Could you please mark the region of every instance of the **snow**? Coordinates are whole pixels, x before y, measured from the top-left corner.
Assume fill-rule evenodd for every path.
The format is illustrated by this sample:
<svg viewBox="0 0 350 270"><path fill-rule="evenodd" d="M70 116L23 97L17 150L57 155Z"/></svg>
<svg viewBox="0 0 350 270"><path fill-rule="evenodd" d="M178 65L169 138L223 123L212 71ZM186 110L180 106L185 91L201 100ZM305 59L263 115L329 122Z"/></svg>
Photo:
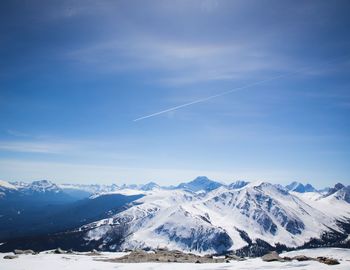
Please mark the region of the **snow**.
<svg viewBox="0 0 350 270"><path fill-rule="evenodd" d="M252 183L241 189L228 192L222 189L222 193L216 191L214 197L206 201L200 208L204 211L208 212L213 224L224 228L229 232L230 236L235 242L234 249L238 248L245 244L233 227L236 227L246 231L252 239L258 238L262 239L272 244L278 242L287 244L289 246L296 246L300 245L312 237L316 237L320 234L321 230L326 228L322 223L326 221L327 224L332 224L332 220L322 213L299 200L292 195L282 193L273 185L261 181ZM301 220L306 226L301 235L293 235L286 231L277 218L269 214L269 216L278 228L276 235L272 235L263 231L261 227L251 218L246 215L242 214L242 205L249 202L249 214L251 215L255 210L259 210L260 205L248 199L261 194L267 196L267 198L272 198L281 213L283 210L289 219Z"/></svg>
<svg viewBox="0 0 350 270"><path fill-rule="evenodd" d="M350 269L350 249L326 248L314 249L295 251L282 254L286 256L304 255L313 257L322 256L328 256L339 260L340 264L331 266L314 261L310 261L300 262L296 261L288 262L263 262L260 258L248 259L244 261L232 261L229 263L207 264L179 263L118 263L98 261L102 259L119 257L127 253L114 253L104 252L99 256L87 256L82 253L80 255L64 254L53 254L41 253L37 255L19 255L19 258L10 260L1 258L12 253L2 253L0 256L0 265L1 270L15 270L38 269L42 269L59 270L63 269L86 270L139 270L180 270L184 269L197 270L240 270L256 269L260 270L265 269L294 269L317 270L331 269L334 270L341 270Z"/></svg>
<svg viewBox="0 0 350 270"><path fill-rule="evenodd" d="M121 189L120 188L120 187L115 184L108 185L94 184L60 184L59 187L64 190L65 189L73 189L80 190L91 193L91 194L100 193L105 192L103 193L110 192Z"/></svg>
<svg viewBox="0 0 350 270"><path fill-rule="evenodd" d="M94 199L101 196L115 194L119 194L128 196L135 195L143 195L147 193L148 191L137 190L133 189L122 189L120 190L110 191L106 192L102 192L95 194L91 196L90 195L90 199Z"/></svg>
<svg viewBox="0 0 350 270"><path fill-rule="evenodd" d="M349 217L350 215L350 204L343 200L339 200L335 198L335 197L337 193L335 193L329 196L325 197L321 194L312 192L308 193L302 193L292 192L292 194L319 211L330 217L337 218L342 218L340 217L345 216Z"/></svg>
<svg viewBox="0 0 350 270"><path fill-rule="evenodd" d="M17 182L12 182L13 186L17 189L22 192L30 192L30 193L34 192L43 193L48 192L52 192L57 193L61 191L61 190L57 185L50 181L46 180L40 180L36 181L31 182L33 183Z"/></svg>
<svg viewBox="0 0 350 270"><path fill-rule="evenodd" d="M15 186L5 181L1 180L0 181L0 187L6 188L9 189L17 189Z"/></svg>

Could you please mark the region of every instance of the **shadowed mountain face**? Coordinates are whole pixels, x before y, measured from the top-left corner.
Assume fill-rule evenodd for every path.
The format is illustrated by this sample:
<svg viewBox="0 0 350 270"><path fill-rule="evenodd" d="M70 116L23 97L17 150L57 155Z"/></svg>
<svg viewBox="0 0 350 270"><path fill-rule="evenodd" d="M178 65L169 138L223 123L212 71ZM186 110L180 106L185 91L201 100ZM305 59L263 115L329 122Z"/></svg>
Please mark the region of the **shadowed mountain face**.
<svg viewBox="0 0 350 270"><path fill-rule="evenodd" d="M342 184L341 183L337 183L333 188L329 188L328 193L325 195L327 196L331 195L344 188L346 187Z"/></svg>
<svg viewBox="0 0 350 270"><path fill-rule="evenodd" d="M292 183L286 186L286 188L287 190L301 193L310 192L315 192L316 190L311 184L307 184L305 185L301 183L296 182L292 182Z"/></svg>
<svg viewBox="0 0 350 270"><path fill-rule="evenodd" d="M0 241L13 238L51 233L75 228L89 222L104 218L126 208L128 204L142 197L142 195L127 196L120 194L109 194L95 198L85 198L91 194L84 191L75 190L67 192L61 189L56 185L45 180L33 182L33 185L22 185L11 188L1 188L3 195L0 199Z"/></svg>

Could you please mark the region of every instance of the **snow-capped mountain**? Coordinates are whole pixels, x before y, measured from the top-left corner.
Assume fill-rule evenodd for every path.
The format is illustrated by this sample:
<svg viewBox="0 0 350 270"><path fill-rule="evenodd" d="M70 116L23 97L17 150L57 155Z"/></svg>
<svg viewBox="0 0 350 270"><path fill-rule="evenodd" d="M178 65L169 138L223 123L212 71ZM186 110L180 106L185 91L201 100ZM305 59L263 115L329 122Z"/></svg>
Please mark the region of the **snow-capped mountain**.
<svg viewBox="0 0 350 270"><path fill-rule="evenodd" d="M3 197L4 197L9 194L13 193L17 191L17 188L13 185L8 182L1 180L0 181L0 198Z"/></svg>
<svg viewBox="0 0 350 270"><path fill-rule="evenodd" d="M336 231L342 232L342 228L337 225L337 219L350 218L350 204L345 201L346 205L342 206L343 212L335 216L329 216L327 212L335 210L331 204L324 211L325 205L313 207L300 197L296 196L277 186L263 182L261 183L251 183L240 189L235 190L229 189L223 186L208 193L204 197L185 190L160 190L149 192L142 198L138 200L138 204L112 217L83 226L80 230L86 231L84 238L88 241L99 241L99 248L107 250L166 247L188 251L209 253L240 249L259 239L265 241L271 245L282 244L292 247L300 246L311 239L316 238L331 228ZM124 239L118 244L110 235L118 235L118 239Z"/></svg>
<svg viewBox="0 0 350 270"><path fill-rule="evenodd" d="M201 191L206 192L211 191L220 187L224 185L223 184L219 182L208 179L206 176L200 176L195 179L187 183L182 183L177 186L176 189L181 189L194 192L198 192Z"/></svg>
<svg viewBox="0 0 350 270"><path fill-rule="evenodd" d="M70 191L77 190L84 191L91 194L102 193L112 192L120 189L120 187L118 185L114 184L109 185L93 184L60 184L59 187L64 190L67 191L67 190Z"/></svg>
<svg viewBox="0 0 350 270"><path fill-rule="evenodd" d="M62 193L62 190L55 184L47 180L41 180L37 181L33 181L32 183L18 182L11 182L11 183L4 181L0 181L0 191L9 193L11 191L12 196L13 195L21 195L21 197L26 196L35 196L44 195L57 194Z"/></svg>
<svg viewBox="0 0 350 270"><path fill-rule="evenodd" d="M249 182L241 180L237 180L239 181L236 181L228 185L228 188L231 189L238 189L243 187L249 184Z"/></svg>
<svg viewBox="0 0 350 270"><path fill-rule="evenodd" d="M327 196L331 195L344 188L346 186L342 185L344 184L338 183L332 188L329 188L328 192L324 195Z"/></svg>
<svg viewBox="0 0 350 270"><path fill-rule="evenodd" d="M299 182L292 182L292 183L286 186L286 188L287 190L301 193L310 192L315 192L316 190L311 184L307 184L305 185Z"/></svg>
<svg viewBox="0 0 350 270"><path fill-rule="evenodd" d="M0 189L5 189L3 190L8 189L12 189L12 190L16 189L16 187L10 183L2 180L0 180Z"/></svg>
<svg viewBox="0 0 350 270"><path fill-rule="evenodd" d="M143 185L101 186L92 188L85 186L56 185L46 182L35 183L30 186L22 184L12 185L15 190L56 190L56 186L64 192L73 189L94 191L89 198L64 206L64 213L76 213L75 209L79 209L79 224L86 224L74 229L77 224L73 214L70 220L64 220L66 215L60 215L59 218L50 216L50 220L60 220L66 228L72 226L72 230L64 231L62 235L55 234L33 239L29 242L20 240L2 245L0 249L4 250L19 246L26 248L41 247L42 249L53 248L57 246L84 250L93 248L112 251L137 248L148 249L163 247L198 253L222 253L234 251L252 255L283 246L296 247L307 245L325 245L350 246L348 235L350 231L350 188L337 184L330 193L325 195L316 191L300 191L298 184L290 191L285 187L264 182L249 183L244 181L238 181L227 186L204 177L199 177L188 183L183 183L175 187L161 187L153 182ZM83 209L94 209L93 214L85 215ZM115 202L119 203L117 210L112 207ZM45 191L46 195L52 193Z"/></svg>
<svg viewBox="0 0 350 270"><path fill-rule="evenodd" d="M160 186L154 182L150 182L146 184L145 184L140 187L140 190L146 191L150 191L151 190L160 188Z"/></svg>
<svg viewBox="0 0 350 270"><path fill-rule="evenodd" d="M59 193L63 191L62 190L59 186L52 182L47 180L37 180L39 181L34 181L30 183L19 181L9 183L10 185L20 192L28 195L31 194L55 193Z"/></svg>

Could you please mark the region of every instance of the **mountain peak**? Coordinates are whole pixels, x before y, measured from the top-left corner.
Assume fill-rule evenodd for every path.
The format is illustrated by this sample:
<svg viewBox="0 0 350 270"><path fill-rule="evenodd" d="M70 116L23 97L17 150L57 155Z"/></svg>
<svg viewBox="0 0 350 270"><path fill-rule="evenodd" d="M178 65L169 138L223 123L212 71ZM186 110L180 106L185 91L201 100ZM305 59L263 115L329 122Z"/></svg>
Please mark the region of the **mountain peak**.
<svg viewBox="0 0 350 270"><path fill-rule="evenodd" d="M308 183L305 185L299 182L298 182L295 181L290 184L286 186L286 188L288 191L292 191L301 193L310 192L315 192L316 190L312 185Z"/></svg>
<svg viewBox="0 0 350 270"><path fill-rule="evenodd" d="M249 184L249 182L242 180L238 180L228 185L229 188L232 189L239 189Z"/></svg>
<svg viewBox="0 0 350 270"><path fill-rule="evenodd" d="M36 180L38 181L33 181L33 182L29 184L27 183L19 182L18 185L14 185L20 189L30 193L34 192L41 193L50 192L54 192L56 193L61 191L61 189L54 183L48 180Z"/></svg>
<svg viewBox="0 0 350 270"><path fill-rule="evenodd" d="M334 187L329 189L328 193L325 195L327 196L331 195L344 188L345 186L342 184L340 183L336 183Z"/></svg>
<svg viewBox="0 0 350 270"><path fill-rule="evenodd" d="M345 187L342 183L338 183L336 184L335 184L334 188L338 190L339 190Z"/></svg>
<svg viewBox="0 0 350 270"><path fill-rule="evenodd" d="M148 191L152 190L156 188L159 188L159 185L157 183L150 181L152 182L147 183L141 186L143 187L139 188L144 191Z"/></svg>
<svg viewBox="0 0 350 270"><path fill-rule="evenodd" d="M193 180L187 183L182 183L176 188L179 188L189 190L193 192L197 192L202 190L207 191L211 191L223 185L223 184L220 183L216 181L212 180L205 176L198 176Z"/></svg>

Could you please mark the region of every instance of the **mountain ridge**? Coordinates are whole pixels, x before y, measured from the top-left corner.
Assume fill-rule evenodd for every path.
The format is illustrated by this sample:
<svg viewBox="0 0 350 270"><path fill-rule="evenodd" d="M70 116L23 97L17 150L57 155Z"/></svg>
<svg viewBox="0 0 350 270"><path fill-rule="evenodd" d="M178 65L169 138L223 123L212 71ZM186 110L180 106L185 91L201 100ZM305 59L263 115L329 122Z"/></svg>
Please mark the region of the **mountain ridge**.
<svg viewBox="0 0 350 270"><path fill-rule="evenodd" d="M66 228L72 228L61 232L53 231L47 235L26 240L7 239L6 243L0 247L1 251L18 245L28 247L44 248L52 247L53 243L77 249L92 248L111 251L140 248L145 249L153 249L164 246L189 252L202 253L216 253L220 254L233 251L250 253L257 250L276 249L282 247L297 248L317 239L318 243L327 243L335 245L346 245L346 226L350 226L350 188L338 184L332 189L337 190L330 194L323 194L316 191L300 192L279 185L261 181L251 183L240 181L227 185L200 176L189 183L182 183L175 187L161 187L152 181L145 185L105 186L93 187L96 192L83 199L90 206L79 211L83 225L76 224L73 220L66 219ZM16 189L6 189L27 196L36 196L41 193L53 196L78 187L57 185L47 182L35 182L32 188L18 182ZM130 204L126 201L118 206L118 211L113 211L113 200L118 203L118 196L139 196ZM7 199L6 195L0 198L0 210L4 211L7 202L15 202L11 194ZM84 209L97 209L97 213L84 220L85 216ZM67 213L73 209L70 203L65 205ZM55 201L50 201L51 207L55 207ZM37 219L36 223L40 222L40 211ZM98 201L103 204L96 208ZM88 187L83 185L85 192ZM80 199L75 198L78 204ZM110 199L104 200L108 195ZM7 214L10 219L12 214ZM58 220L55 216L52 220Z"/></svg>

